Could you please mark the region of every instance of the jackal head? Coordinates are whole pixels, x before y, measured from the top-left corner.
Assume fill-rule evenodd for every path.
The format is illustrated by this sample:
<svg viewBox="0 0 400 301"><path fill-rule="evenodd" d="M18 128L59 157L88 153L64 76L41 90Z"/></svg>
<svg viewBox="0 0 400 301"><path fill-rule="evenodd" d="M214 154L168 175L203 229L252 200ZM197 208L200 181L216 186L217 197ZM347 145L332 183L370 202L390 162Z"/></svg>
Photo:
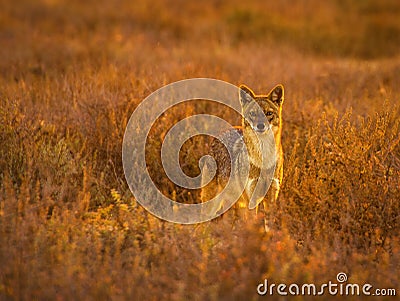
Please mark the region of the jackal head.
<svg viewBox="0 0 400 301"><path fill-rule="evenodd" d="M255 95L251 89L244 85L240 85L240 101L242 106L243 122L243 126L244 130L250 127L255 131L259 133L263 133L270 129L274 132L274 136L280 134L281 122L281 117L282 105L284 97L284 89L282 85L278 85L271 90L267 95Z"/></svg>

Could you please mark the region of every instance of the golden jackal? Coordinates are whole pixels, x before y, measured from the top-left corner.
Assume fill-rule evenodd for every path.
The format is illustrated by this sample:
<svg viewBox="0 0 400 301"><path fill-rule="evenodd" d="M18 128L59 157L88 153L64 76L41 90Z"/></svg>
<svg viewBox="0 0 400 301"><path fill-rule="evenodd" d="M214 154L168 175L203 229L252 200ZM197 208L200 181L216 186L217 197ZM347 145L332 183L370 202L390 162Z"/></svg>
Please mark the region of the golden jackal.
<svg viewBox="0 0 400 301"><path fill-rule="evenodd" d="M211 146L210 153L214 158L217 164L216 174L212 181L202 189L201 194L202 202L206 202L216 196L227 183L231 172L240 174L245 167L245 162L251 166L247 167L248 175L247 181L243 183L244 191L238 202L238 207L246 207L246 203L251 202L259 204L263 197L263 205L265 215L266 202L277 200L283 173L283 155L281 143L282 117L282 105L284 98L284 89L282 85L278 85L265 95L255 95L253 91L244 85L240 85L239 95L242 111L242 126L237 127L222 134L220 138L221 141L215 140ZM274 173L271 172L271 178L267 180L271 183L265 198L263 193L260 199L253 201L251 200L254 190L263 168L272 168L275 167ZM223 200L213 206L211 214L225 211ZM203 178L207 178L208 168L207 164L204 164L202 171ZM272 131L274 143L270 141L272 136L270 130ZM244 161L244 154L248 159ZM225 143L225 147L221 142Z"/></svg>

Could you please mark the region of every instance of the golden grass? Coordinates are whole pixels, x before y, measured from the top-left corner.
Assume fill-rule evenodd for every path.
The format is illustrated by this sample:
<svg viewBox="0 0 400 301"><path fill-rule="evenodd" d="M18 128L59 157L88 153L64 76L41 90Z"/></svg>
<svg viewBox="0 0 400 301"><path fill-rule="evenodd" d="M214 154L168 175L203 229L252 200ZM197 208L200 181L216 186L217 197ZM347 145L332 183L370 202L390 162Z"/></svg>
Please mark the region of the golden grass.
<svg viewBox="0 0 400 301"><path fill-rule="evenodd" d="M400 188L400 87L397 80L400 73L398 13L400 6L396 1L310 1L310 6L283 1L267 3L254 1L224 3L217 1L202 2L201 9L187 1L70 1L45 0L36 2L2 3L0 14L0 235L0 300L96 300L115 299L178 300L257 299L256 286L265 278L276 283L333 282L338 272L347 272L352 283L370 283L377 287L399 287L400 243L399 238ZM258 93L266 92L277 83L285 83L284 126L285 175L279 202L271 205L272 232L262 233L262 216L235 221L228 215L213 222L194 226L175 225L156 219L137 204L126 185L122 169L121 148L125 126L135 107L150 93L167 83L193 77L218 78L235 84L246 83ZM188 191L174 186L160 173L159 146L167 129L185 116L206 111L238 124L238 118L224 108L204 103L190 103L170 110L154 127L148 149L148 168L159 188L167 195L178 195L181 201L198 202L198 191ZM198 172L196 159L204 153L203 141L199 139L186 143L181 157L185 172L193 175Z"/></svg>

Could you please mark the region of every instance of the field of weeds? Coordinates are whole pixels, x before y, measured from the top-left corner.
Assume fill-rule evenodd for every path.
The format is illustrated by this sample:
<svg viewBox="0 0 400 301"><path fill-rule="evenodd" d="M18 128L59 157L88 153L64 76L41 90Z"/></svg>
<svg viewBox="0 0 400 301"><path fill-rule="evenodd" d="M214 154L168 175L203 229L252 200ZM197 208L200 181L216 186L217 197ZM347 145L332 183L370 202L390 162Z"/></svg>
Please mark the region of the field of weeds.
<svg viewBox="0 0 400 301"><path fill-rule="evenodd" d="M400 6L397 0L369 1L332 0L328 1L227 1L209 0L196 3L178 0L132 1L22 0L0 2L0 300L233 300L278 299L278 295L259 297L256 286L267 278L269 283L337 283L336 274L345 272L349 283L370 284L375 288L395 288L399 295L400 245L399 227L400 201ZM283 144L285 156L284 177L278 202L270 205L271 232L265 233L262 228L262 216L254 214L238 221L228 214L212 222L196 225L181 225L165 222L151 215L136 202L125 181L121 157L122 140L129 117L141 101L152 92L169 83L193 77L209 77L252 87L257 94L265 93L278 83L285 84ZM173 186L163 173L159 153L162 139L171 126L184 117L206 111L238 125L239 119L221 106L206 104L199 107L190 103L173 108L161 117L152 129L147 150L149 171L161 191L184 202L197 203L200 191L189 191ZM185 143L181 153L182 168L189 176L198 174L198 159L207 150L200 139ZM337 299L326 292L320 300ZM298 296L294 300L307 300L311 297ZM381 297L380 300L392 300L396 297Z"/></svg>

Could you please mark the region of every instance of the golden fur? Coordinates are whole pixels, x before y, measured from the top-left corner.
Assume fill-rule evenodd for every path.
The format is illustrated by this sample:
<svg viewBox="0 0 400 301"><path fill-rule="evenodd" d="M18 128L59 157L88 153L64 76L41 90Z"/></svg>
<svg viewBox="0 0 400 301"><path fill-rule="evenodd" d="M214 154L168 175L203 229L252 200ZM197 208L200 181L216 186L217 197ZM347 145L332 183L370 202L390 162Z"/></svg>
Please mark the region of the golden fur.
<svg viewBox="0 0 400 301"><path fill-rule="evenodd" d="M244 184L245 190L243 194L237 203L237 207L245 207L249 201L260 173L266 153L271 153L274 158L274 162L266 162L271 165L275 164L274 176L267 194L263 199L262 206L264 212L266 213L267 203L272 202L277 200L278 195L283 174L283 154L281 142L282 122L282 106L284 98L284 89L282 85L278 85L265 95L256 95L251 89L244 85L240 85L239 95L242 108L242 120L242 125L233 129L223 133L220 138L221 141L216 140L211 146L210 153L215 159L217 164L217 168L216 175L211 182L202 189L201 194L201 201L205 202L213 198L226 184L229 178L231 171L231 160L227 149L221 142L222 140L230 149L234 159L234 172L240 173L244 168L243 163L244 143L247 149L250 165L247 183ZM275 142L275 149L268 144L267 135L268 130L272 130ZM222 202L212 209L217 212L223 208L224 204ZM203 175L207 174L207 166L203 167Z"/></svg>

